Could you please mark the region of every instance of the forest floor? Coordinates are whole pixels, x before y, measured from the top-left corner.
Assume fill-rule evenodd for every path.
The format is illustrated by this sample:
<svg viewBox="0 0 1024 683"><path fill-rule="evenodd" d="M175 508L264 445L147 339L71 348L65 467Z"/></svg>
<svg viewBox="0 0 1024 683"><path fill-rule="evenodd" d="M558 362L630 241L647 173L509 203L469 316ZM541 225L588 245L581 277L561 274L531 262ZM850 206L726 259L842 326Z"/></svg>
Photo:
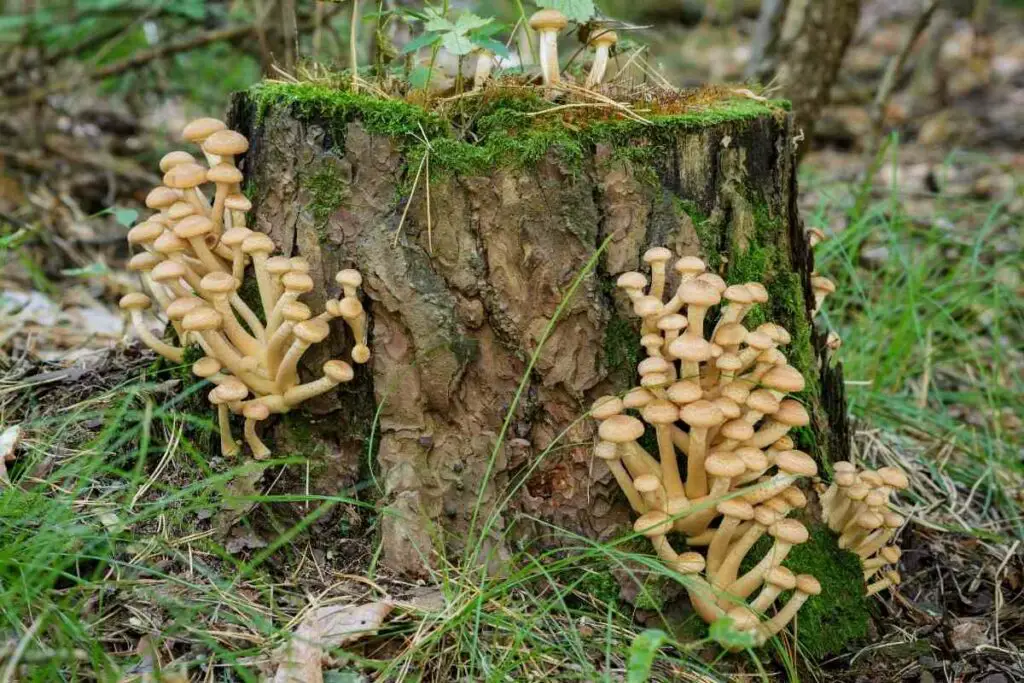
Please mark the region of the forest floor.
<svg viewBox="0 0 1024 683"><path fill-rule="evenodd" d="M254 494L221 495L227 481L261 474L244 468L215 471L203 456L213 425L207 412L136 343L127 343L116 300L135 286L124 268L123 227L168 140L158 131L179 128L186 112L172 102L150 120L136 120L87 92L62 124L55 115L46 153L0 155L0 266L0 433L20 441L7 452L0 440L0 681L12 680L15 664L29 665L23 680L142 680L156 670L187 667L193 680L255 680L256 672L271 673L273 653L304 618L308 604L375 605L387 597L395 606L380 635L346 652L333 653L331 681L354 681L424 671L443 680L489 670L495 679L622 680L637 632L660 625L658 616L591 589L607 574L609 552L580 540L573 556L541 567L524 554L513 574L482 583L452 567L440 569L436 586L406 584L376 570L372 528L358 528L349 547L324 551L301 534L317 517L340 505L359 524L354 497L308 498L309 517L271 542L243 530L217 539L215 521L226 507L285 502L270 486ZM874 602L871 638L823 660L808 659L791 640L759 661L745 655L722 661L704 641L664 647L652 674L658 680L717 680L723 669L789 680L1024 681L1024 286L1021 253L1024 243L1024 55L1020 11L1006 10L997 27L980 39L966 21L951 18L923 43L886 112L885 128L899 131L879 157L878 172L865 182L866 153L858 144L872 132L868 101L912 22L899 3L873 3L845 65L836 100L819 127L819 148L806 156L801 173L803 219L831 237L816 252L818 270L838 283L822 321L840 334L857 460L869 465L896 464L912 473L915 484L898 510L910 520L901 535L903 582L898 591ZM734 26L661 30L653 45L674 78L686 82L739 79L745 38ZM103 152L81 164L81 139ZM931 40L941 43L932 62L926 59ZM10 481L31 494L12 497Z"/></svg>

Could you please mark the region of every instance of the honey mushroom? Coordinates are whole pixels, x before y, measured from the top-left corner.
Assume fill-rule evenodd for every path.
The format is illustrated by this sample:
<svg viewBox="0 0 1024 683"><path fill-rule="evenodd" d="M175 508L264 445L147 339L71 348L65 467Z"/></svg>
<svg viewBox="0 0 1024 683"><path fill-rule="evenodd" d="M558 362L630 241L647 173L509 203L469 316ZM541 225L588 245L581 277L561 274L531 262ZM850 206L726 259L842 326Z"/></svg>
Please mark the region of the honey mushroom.
<svg viewBox="0 0 1024 683"><path fill-rule="evenodd" d="M590 89L602 84L607 67L610 51L617 42L617 35L614 31L599 28L589 40L588 45L594 48L595 52L593 64L585 82L585 88ZM671 251L668 256L671 257Z"/></svg>
<svg viewBox="0 0 1024 683"><path fill-rule="evenodd" d="M560 72L557 41L558 33L568 25L568 19L560 12L553 9L543 9L531 15L528 26L539 33L539 58L544 86L552 86L560 83Z"/></svg>

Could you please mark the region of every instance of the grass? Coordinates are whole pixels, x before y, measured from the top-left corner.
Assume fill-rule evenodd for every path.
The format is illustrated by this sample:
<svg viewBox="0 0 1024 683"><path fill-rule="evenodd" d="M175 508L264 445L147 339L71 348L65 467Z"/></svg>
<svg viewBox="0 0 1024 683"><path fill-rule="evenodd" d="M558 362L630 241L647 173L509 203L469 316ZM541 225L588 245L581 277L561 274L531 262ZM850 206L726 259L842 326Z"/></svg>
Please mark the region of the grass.
<svg viewBox="0 0 1024 683"><path fill-rule="evenodd" d="M352 580L373 554L373 529L352 541L357 550L351 557L331 560L304 531L336 507L362 508L358 489L335 496L276 495L269 490L239 493L232 483L244 479L245 469L207 456L212 423L205 411L192 415L188 398L164 384L173 374L145 372L55 409L12 382L0 387L1 421L20 420L30 436L12 472L22 487L0 492L0 682L22 664L21 681L119 680L146 661L136 650L143 635L152 639L165 669L183 668L202 680L257 681L272 649L284 642L302 609L312 601L341 598L354 604L389 596L402 606L380 635L335 656L341 671L386 680L621 680L650 641L630 604L620 599L612 573L635 577L652 626L671 623L660 595L642 594L662 576L671 587L682 579L635 546L631 534L603 544L553 528L565 543L559 551L520 546L499 575L442 562L430 577L438 589L431 606L416 602L423 589L376 574ZM1024 310L1006 270L1019 267L1016 253L999 248L1007 233L1005 206L934 198L939 214L967 230L945 230L913 220L897 190L873 200L839 232L826 223L834 208L852 205L850 194L819 187L823 203L806 218L834 235L817 251L818 269L837 281L838 291L827 303L823 321L841 333L850 407L862 430L923 444L911 467L970 492L961 515L940 525L989 540L1022 534L1019 513L1010 491L1011 477L1021 475L1019 434L1003 419L1022 394L1019 353ZM719 680L737 667L763 677L763 663L754 654L733 655L726 664L708 637L676 634L648 655L651 680ZM242 519L258 539L263 509L300 502L310 509L297 523L276 531L272 544L234 553L209 520L211 510L253 507ZM809 660L790 644L777 642L768 650L793 681ZM496 511L479 507L468 549L477 549L494 525ZM886 256L869 269L859 265L865 247L886 246ZM910 503L919 515L929 516L931 501L922 493ZM266 468L304 467L304 460L263 463Z"/></svg>

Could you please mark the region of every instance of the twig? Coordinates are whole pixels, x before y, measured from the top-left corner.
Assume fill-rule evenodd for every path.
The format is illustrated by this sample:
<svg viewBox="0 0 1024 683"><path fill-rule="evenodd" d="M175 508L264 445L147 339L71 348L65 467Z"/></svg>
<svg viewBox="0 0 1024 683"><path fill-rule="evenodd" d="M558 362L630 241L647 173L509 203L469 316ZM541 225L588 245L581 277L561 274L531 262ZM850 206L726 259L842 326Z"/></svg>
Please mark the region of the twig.
<svg viewBox="0 0 1024 683"><path fill-rule="evenodd" d="M350 28L349 45L350 55L350 66L352 73L352 88L353 92L358 92L359 88L357 39L358 38L359 0L351 0L352 4L352 10Z"/></svg>

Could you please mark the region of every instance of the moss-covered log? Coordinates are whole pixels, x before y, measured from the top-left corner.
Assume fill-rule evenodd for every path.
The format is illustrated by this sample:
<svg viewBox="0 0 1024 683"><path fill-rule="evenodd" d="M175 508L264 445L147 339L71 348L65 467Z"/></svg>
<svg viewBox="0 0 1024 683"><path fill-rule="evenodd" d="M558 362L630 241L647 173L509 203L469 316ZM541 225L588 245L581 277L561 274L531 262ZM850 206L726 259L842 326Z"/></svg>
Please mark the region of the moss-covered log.
<svg viewBox="0 0 1024 683"><path fill-rule="evenodd" d="M416 106L308 85L263 85L237 97L230 123L253 143L242 164L254 204L254 227L272 235L284 254L300 254L309 260L322 288L311 297L314 309L338 289L331 277L339 268L356 267L364 274L373 358L347 391L283 425L279 442L310 458L309 490L330 494L354 482L371 446L380 494L384 560L392 569L418 575L442 548L459 550L467 537L480 499L475 532L505 497L484 551L499 560L510 523L519 512L601 540L622 531L630 515L608 470L590 454L594 426L582 416L596 396L625 389L633 379L639 348L634 321L613 281L623 271L642 269L641 254L653 244L681 253L701 256L730 283L758 279L767 285L772 301L758 315L786 326L794 337L786 355L807 377L806 401L814 424L798 436L801 446L825 463L844 454L846 432L840 372L824 362L824 340L810 322L812 259L797 210L793 127L787 110L776 104L718 94L646 114L646 122L610 114L563 121L561 113L535 114L551 105L526 96L490 94L459 115L460 127ZM607 246L561 313L519 398L516 391L540 340L571 285L607 240ZM519 518L512 536L536 536L540 530ZM332 353L329 348L306 359L307 369L316 368ZM495 448L510 408L511 422L502 446Z"/></svg>

